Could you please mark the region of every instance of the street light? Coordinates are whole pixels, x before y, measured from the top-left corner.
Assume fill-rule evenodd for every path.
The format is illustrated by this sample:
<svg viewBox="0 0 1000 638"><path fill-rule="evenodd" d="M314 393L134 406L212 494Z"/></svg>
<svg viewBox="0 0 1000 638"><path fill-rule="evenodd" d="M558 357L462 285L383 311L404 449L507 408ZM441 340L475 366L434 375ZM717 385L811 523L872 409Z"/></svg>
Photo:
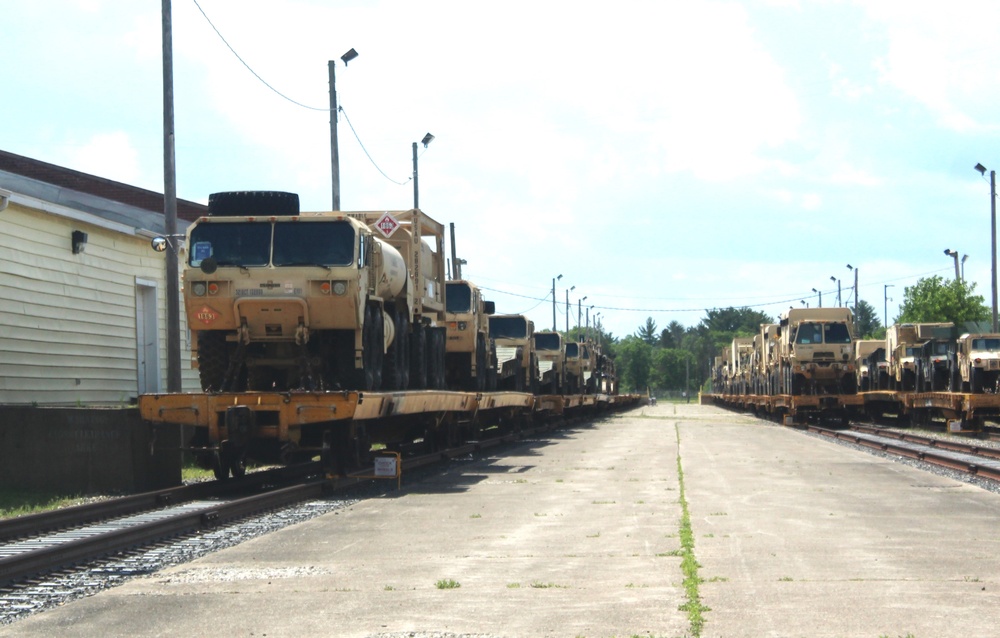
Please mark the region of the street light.
<svg viewBox="0 0 1000 638"><path fill-rule="evenodd" d="M413 209L419 209L418 190L418 169L417 144L415 141L412 146L413 177L414 199ZM425 149L434 138L432 134L428 133L422 138L421 142Z"/></svg>
<svg viewBox="0 0 1000 638"><path fill-rule="evenodd" d="M888 327L888 322L887 305L887 301L891 299L887 297L887 288L895 286L891 284L884 284L884 310L885 324L886 330Z"/></svg>
<svg viewBox="0 0 1000 638"><path fill-rule="evenodd" d="M831 276L829 280L837 282L838 290L837 303L838 307L842 307L841 288L841 283L840 279L836 278L835 276Z"/></svg>
<svg viewBox="0 0 1000 638"><path fill-rule="evenodd" d="M340 211L340 185L339 162L339 149L337 125L338 119L338 109L335 85L335 63L331 59L328 63L328 71L330 87L330 111L331 145L332 193L332 210ZM358 53L352 48L340 58L346 67L348 62L358 57Z"/></svg>
<svg viewBox="0 0 1000 638"><path fill-rule="evenodd" d="M951 250L947 248L943 250L945 255L953 257L954 261L955 273L955 277L956 281L961 281L961 278L959 268L959 255L958 251Z"/></svg>
<svg viewBox="0 0 1000 638"><path fill-rule="evenodd" d="M992 330L995 334L998 330L997 264L996 216L996 186L995 171L991 170L990 173L991 197L991 241L992 247L991 252L992 266L991 270L992 288ZM987 169L981 164L977 163L974 168L984 177Z"/></svg>
<svg viewBox="0 0 1000 638"><path fill-rule="evenodd" d="M822 308L822 292L813 287L812 291L818 295L818 307Z"/></svg>
<svg viewBox="0 0 1000 638"><path fill-rule="evenodd" d="M555 332L557 328L556 325L556 291L555 284L557 280L561 280L563 276L561 273L557 277L552 279L552 302L553 320L553 324L552 330Z"/></svg>

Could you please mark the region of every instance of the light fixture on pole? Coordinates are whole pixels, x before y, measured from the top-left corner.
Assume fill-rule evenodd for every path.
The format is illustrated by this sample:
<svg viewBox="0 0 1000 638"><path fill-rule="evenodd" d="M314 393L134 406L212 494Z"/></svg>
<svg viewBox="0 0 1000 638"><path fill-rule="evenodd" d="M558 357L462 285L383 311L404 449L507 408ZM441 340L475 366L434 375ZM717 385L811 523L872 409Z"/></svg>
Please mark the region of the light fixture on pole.
<svg viewBox="0 0 1000 638"><path fill-rule="evenodd" d="M961 278L959 268L959 255L958 251L947 249L943 249L945 255L953 257L954 261L955 273L955 277L956 281L961 281Z"/></svg>
<svg viewBox="0 0 1000 638"><path fill-rule="evenodd" d="M887 302L891 299L887 297L887 288L895 286L891 284L884 284L884 318L886 330L888 327L888 323Z"/></svg>
<svg viewBox="0 0 1000 638"><path fill-rule="evenodd" d="M556 321L556 289L555 285L557 280L561 280L564 275L560 274L558 276L552 279L552 307L553 317L552 330L555 331L557 330Z"/></svg>
<svg viewBox="0 0 1000 638"><path fill-rule="evenodd" d="M997 251L996 228L996 187L995 170L990 170L991 199L991 260L992 264L991 271L992 295L992 330L995 334L998 330L998 306L997 283ZM974 168L978 171L985 177L986 168L981 164L977 163Z"/></svg>
<svg viewBox="0 0 1000 638"><path fill-rule="evenodd" d="M816 289L817 288L812 288L812 291L818 295L818 307L822 308L822 292Z"/></svg>
<svg viewBox="0 0 1000 638"><path fill-rule="evenodd" d="M965 262L968 258L968 254L962 256L961 263L961 278L963 282L965 281L964 276L964 266Z"/></svg>
<svg viewBox="0 0 1000 638"><path fill-rule="evenodd" d="M830 276L830 280L836 282L838 287L837 290L838 293L837 298L837 307L843 307L842 301L841 292L841 284L840 280L834 276Z"/></svg>
<svg viewBox="0 0 1000 638"><path fill-rule="evenodd" d="M335 63L331 59L328 63L328 72L330 87L330 118L331 150L332 190L332 210L340 211L340 185L339 162L339 146L337 125L338 121L338 108L335 83ZM358 57L358 53L352 48L340 57L346 67L348 62Z"/></svg>
<svg viewBox="0 0 1000 638"><path fill-rule="evenodd" d="M418 178L418 167L417 144L415 141L412 146L413 178L414 200L413 209L419 209ZM428 133L422 138L421 143L424 147L426 149L431 141L433 141L434 137L431 133Z"/></svg>

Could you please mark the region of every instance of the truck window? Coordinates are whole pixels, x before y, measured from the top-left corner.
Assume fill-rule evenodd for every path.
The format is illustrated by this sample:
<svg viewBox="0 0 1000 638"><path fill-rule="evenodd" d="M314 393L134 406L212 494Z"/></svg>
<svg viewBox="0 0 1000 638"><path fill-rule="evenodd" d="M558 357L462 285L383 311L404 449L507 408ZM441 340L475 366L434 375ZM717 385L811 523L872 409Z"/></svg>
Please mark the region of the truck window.
<svg viewBox="0 0 1000 638"><path fill-rule="evenodd" d="M536 333L534 336L536 350L548 350L557 351L561 349L561 342L560 335L553 333Z"/></svg>
<svg viewBox="0 0 1000 638"><path fill-rule="evenodd" d="M566 353L567 357L574 358L579 357L579 348L578 343L571 342L566 344Z"/></svg>
<svg viewBox="0 0 1000 638"><path fill-rule="evenodd" d="M824 339L826 344L851 344L851 337L847 325L843 323L830 323L824 325Z"/></svg>
<svg viewBox="0 0 1000 638"><path fill-rule="evenodd" d="M489 317L489 332L491 337L496 338L512 338L523 339L527 337L527 325L526 320L522 317Z"/></svg>
<svg viewBox="0 0 1000 638"><path fill-rule="evenodd" d="M1000 351L1000 339L994 338L978 338L973 340L972 349L976 351Z"/></svg>
<svg viewBox="0 0 1000 638"><path fill-rule="evenodd" d="M349 222L345 221L313 222L279 222L275 224L272 264L277 267L286 266L319 265L330 266L351 266L354 257L355 231Z"/></svg>
<svg viewBox="0 0 1000 638"><path fill-rule="evenodd" d="M191 232L189 266L198 268L203 260L209 257L215 258L219 266L265 266L269 263L271 238L271 224L267 222L251 222L213 223L209 222L196 225Z"/></svg>
<svg viewBox="0 0 1000 638"><path fill-rule="evenodd" d="M812 323L803 323L799 327L796 336L795 343L805 345L822 343L822 339L823 331L822 324Z"/></svg>
<svg viewBox="0 0 1000 638"><path fill-rule="evenodd" d="M447 312L456 313L468 313L472 311L472 293L471 289L467 284L461 283L446 283L446 308Z"/></svg>

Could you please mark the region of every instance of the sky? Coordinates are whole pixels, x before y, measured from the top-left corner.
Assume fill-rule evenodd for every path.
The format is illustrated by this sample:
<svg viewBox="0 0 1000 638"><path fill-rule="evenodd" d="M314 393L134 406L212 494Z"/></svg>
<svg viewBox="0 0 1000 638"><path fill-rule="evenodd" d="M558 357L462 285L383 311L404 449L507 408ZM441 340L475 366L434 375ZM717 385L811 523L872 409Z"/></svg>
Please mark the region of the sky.
<svg viewBox="0 0 1000 638"><path fill-rule="evenodd" d="M591 320L619 339L635 332L651 318L661 330L672 321L695 326L711 308L750 307L776 317L789 307L828 306L850 302L856 272L860 298L894 319L906 288L926 276L956 277L951 248L964 257L964 277L992 305L990 179L973 168L1000 169L1000 3L878 0L638 1L271 0L171 0L177 196L205 204L210 193L231 190L278 190L299 193L303 211L332 209L329 60L335 61L342 210L407 210L414 204L412 144L431 132L435 140L418 148L419 207L454 232L464 277L482 287L501 313L527 314L539 329L553 327L552 281L556 276L556 323L560 330ZM0 149L159 192L164 191L161 2L128 0L0 0L5 35L0 42ZM346 66L339 58L352 47L359 55Z"/></svg>

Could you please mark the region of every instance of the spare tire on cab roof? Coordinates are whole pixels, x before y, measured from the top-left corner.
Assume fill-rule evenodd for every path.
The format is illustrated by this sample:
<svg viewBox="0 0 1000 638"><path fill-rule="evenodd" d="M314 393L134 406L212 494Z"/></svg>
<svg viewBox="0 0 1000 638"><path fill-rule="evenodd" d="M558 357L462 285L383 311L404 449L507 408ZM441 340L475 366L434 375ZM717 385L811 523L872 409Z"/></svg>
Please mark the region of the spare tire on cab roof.
<svg viewBox="0 0 1000 638"><path fill-rule="evenodd" d="M214 193L210 194L208 203L209 215L218 216L294 216L300 213L298 194L278 191L234 191Z"/></svg>

